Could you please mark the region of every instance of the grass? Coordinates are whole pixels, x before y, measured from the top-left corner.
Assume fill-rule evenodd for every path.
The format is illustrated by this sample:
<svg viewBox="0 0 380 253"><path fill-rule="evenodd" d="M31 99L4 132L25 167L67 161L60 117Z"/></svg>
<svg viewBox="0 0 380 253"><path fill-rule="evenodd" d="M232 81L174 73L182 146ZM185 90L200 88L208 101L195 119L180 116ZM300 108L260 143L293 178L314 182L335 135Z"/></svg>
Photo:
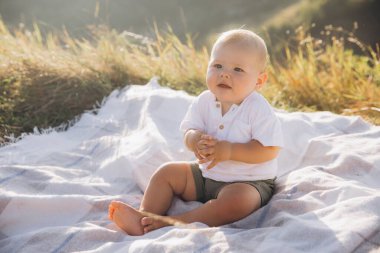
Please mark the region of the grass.
<svg viewBox="0 0 380 253"><path fill-rule="evenodd" d="M296 32L295 43L291 43L293 49L289 46L285 46L285 60L274 60L270 69L271 83L268 95L276 106L300 110L304 109L319 110L326 110L346 114L360 114L375 124L380 124L380 114L379 110L380 104L380 77L379 48L375 50L362 44L351 32L345 31L341 28L335 28L329 25L322 33L324 40L311 37L309 33L300 26ZM355 55L352 50L345 48L348 43L354 44L361 49L362 55ZM278 91L276 95L274 90Z"/></svg>
<svg viewBox="0 0 380 253"><path fill-rule="evenodd" d="M98 27L91 29L91 39L74 39L65 30L43 36L37 25L31 32L22 27L10 31L0 20L0 142L6 141L5 136L12 134L18 136L23 132L31 132L34 127L43 128L59 126L85 111L91 109L113 90L128 84L144 84L153 76L160 76L162 84L175 89L185 90L191 94L198 94L206 88L204 82L208 56L207 46L196 49L190 36L183 42L169 29L165 32L160 32L155 26L155 38L148 38L126 32L120 34L105 27ZM361 115L374 124L380 124L379 100L380 94L380 80L379 47L375 50L362 45L351 33L327 26L324 40L312 38L306 29L298 28L293 39L283 46L281 52L271 55L271 64L268 69L270 82L262 92L275 106L289 110L327 110L339 113ZM354 43L360 46L363 54L357 55L345 47L346 43ZM345 37L335 37L339 33Z"/></svg>

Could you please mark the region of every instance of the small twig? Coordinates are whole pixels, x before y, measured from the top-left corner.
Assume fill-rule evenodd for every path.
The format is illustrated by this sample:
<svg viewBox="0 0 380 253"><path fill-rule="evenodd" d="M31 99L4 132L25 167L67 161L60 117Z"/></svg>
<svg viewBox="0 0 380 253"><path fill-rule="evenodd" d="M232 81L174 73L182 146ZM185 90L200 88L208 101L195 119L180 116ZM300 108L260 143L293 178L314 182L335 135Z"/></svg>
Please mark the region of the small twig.
<svg viewBox="0 0 380 253"><path fill-rule="evenodd" d="M363 108L353 109L345 109L342 111L346 112L353 113L365 111L373 111L380 112L380 108L374 107L361 107Z"/></svg>
<svg viewBox="0 0 380 253"><path fill-rule="evenodd" d="M13 129L20 129L23 127L10 125L0 123L0 126L5 127L7 127Z"/></svg>

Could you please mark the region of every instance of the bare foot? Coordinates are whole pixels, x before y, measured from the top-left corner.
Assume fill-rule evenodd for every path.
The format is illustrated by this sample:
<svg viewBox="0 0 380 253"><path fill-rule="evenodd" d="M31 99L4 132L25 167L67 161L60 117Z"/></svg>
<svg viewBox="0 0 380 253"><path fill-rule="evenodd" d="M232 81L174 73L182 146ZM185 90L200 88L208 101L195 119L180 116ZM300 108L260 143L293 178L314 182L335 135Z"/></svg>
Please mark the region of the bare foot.
<svg viewBox="0 0 380 253"><path fill-rule="evenodd" d="M141 220L141 225L143 226L144 232L145 233L158 229L162 227L173 225L176 226L180 226L185 225L185 223L179 220L175 219L171 217L158 215L151 213L143 211L139 211L145 216Z"/></svg>
<svg viewBox="0 0 380 253"><path fill-rule="evenodd" d="M155 218L153 217L143 217L141 220L141 224L143 227L144 233L145 233L158 229L162 227L172 225L170 224L165 222L161 220L160 220L159 216Z"/></svg>
<svg viewBox="0 0 380 253"><path fill-rule="evenodd" d="M117 226L118 226L128 234L137 236L138 235L142 235L146 233L160 228L165 226L174 225L183 225L184 223L175 219L143 211L139 211L128 205L122 202L118 201L112 201L109 207L109 219L115 222Z"/></svg>
<svg viewBox="0 0 380 253"><path fill-rule="evenodd" d="M142 226L141 221L144 216L138 211L132 207L122 202L116 201L112 201L109 207L109 219L113 221L119 227L123 230L129 235L137 236L145 234Z"/></svg>

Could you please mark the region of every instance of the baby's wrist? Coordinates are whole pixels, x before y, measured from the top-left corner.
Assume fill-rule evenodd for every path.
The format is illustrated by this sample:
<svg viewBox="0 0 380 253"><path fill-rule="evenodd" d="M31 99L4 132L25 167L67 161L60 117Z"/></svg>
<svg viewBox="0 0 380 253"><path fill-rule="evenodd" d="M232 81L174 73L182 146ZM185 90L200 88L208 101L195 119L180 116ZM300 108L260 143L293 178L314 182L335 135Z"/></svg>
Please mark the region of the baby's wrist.
<svg viewBox="0 0 380 253"><path fill-rule="evenodd" d="M221 145L221 150L223 150L223 160L231 160L232 152L232 143L231 143L227 141L221 141L220 140L219 145Z"/></svg>

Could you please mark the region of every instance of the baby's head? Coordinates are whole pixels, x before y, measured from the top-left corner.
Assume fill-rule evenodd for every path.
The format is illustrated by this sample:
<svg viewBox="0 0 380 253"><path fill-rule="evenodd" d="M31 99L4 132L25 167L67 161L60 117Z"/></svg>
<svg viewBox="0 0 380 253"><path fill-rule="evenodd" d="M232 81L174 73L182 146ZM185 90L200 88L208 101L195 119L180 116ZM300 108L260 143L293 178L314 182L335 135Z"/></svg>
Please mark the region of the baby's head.
<svg viewBox="0 0 380 253"><path fill-rule="evenodd" d="M208 87L216 96L218 100L238 104L240 104L251 92L260 88L265 84L267 77L265 70L268 59L268 55L266 46L264 40L252 31L241 29L237 29L222 33L215 43L212 49L206 79Z"/></svg>
<svg viewBox="0 0 380 253"><path fill-rule="evenodd" d="M268 58L267 48L265 43L263 39L255 33L249 30L241 29L235 29L223 33L219 36L217 40L214 44L211 53L211 58L216 49L225 48L229 46L234 46L238 47L242 50L246 51L248 57L252 57L255 62L255 66L252 66L262 73L265 69L267 64Z"/></svg>

